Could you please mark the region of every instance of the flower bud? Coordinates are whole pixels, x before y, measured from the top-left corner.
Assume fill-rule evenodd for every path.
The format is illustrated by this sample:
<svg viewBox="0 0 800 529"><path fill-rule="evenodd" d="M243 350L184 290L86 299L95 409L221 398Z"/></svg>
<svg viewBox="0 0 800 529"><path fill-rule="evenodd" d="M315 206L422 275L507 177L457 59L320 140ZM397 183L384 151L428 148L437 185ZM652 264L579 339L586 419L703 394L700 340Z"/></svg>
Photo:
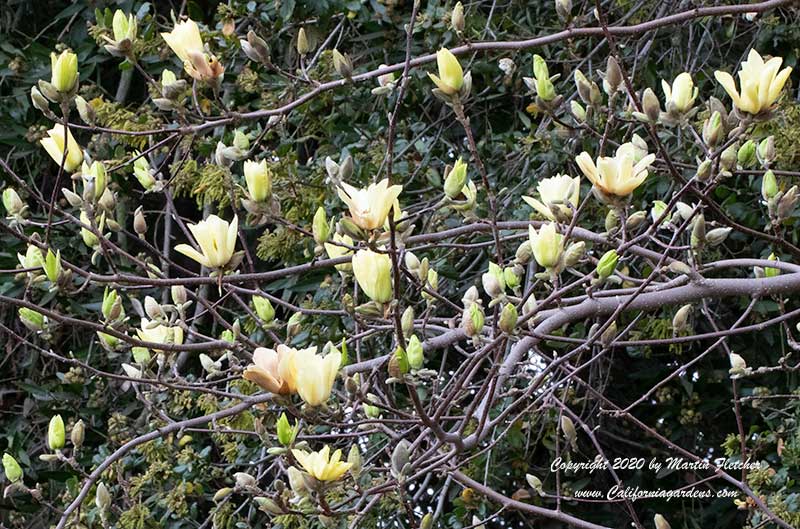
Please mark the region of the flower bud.
<svg viewBox="0 0 800 529"><path fill-rule="evenodd" d="M520 278L515 267L506 267L503 271L503 275L506 286L512 289L515 289L519 286L521 281Z"/></svg>
<svg viewBox="0 0 800 529"><path fill-rule="evenodd" d="M43 314L25 307L20 307L18 313L21 323L28 329L34 332L36 332L44 330L46 323L46 319Z"/></svg>
<svg viewBox="0 0 800 529"><path fill-rule="evenodd" d="M737 162L740 167L745 168L752 166L756 161L756 143L751 139L746 142L738 149L737 156Z"/></svg>
<svg viewBox="0 0 800 529"><path fill-rule="evenodd" d="M777 218L780 220L788 218L791 214L798 200L797 192L798 190L797 186L793 186L785 192L778 202L777 209Z"/></svg>
<svg viewBox="0 0 800 529"><path fill-rule="evenodd" d="M25 210L25 204L21 199L15 189L9 187L3 190L2 197L2 203L9 217L18 216Z"/></svg>
<svg viewBox="0 0 800 529"><path fill-rule="evenodd" d="M505 289L505 279L501 269L495 263L489 263L489 272L482 274L482 284L485 292L493 299L494 299L502 295Z"/></svg>
<svg viewBox="0 0 800 529"><path fill-rule="evenodd" d="M51 418L48 429L48 435L47 439L50 450L54 451L59 450L65 446L66 438L65 426L62 418L60 415L56 415Z"/></svg>
<svg viewBox="0 0 800 529"><path fill-rule="evenodd" d="M566 415L561 415L560 426L565 438L572 447L576 449L577 441L577 432L575 428L574 424L570 417Z"/></svg>
<svg viewBox="0 0 800 529"><path fill-rule="evenodd" d="M477 303L472 303L465 308L462 317L462 327L468 337L475 337L481 333L484 325L485 317L481 306Z"/></svg>
<svg viewBox="0 0 800 529"><path fill-rule="evenodd" d="M429 512L424 515L421 520L419 526L420 529L432 529L433 527L434 519L432 513Z"/></svg>
<svg viewBox="0 0 800 529"><path fill-rule="evenodd" d="M76 87L78 79L78 60L77 55L65 49L59 56L51 52L51 70L52 74L51 81L52 86L59 92L63 94L69 93Z"/></svg>
<svg viewBox="0 0 800 529"><path fill-rule="evenodd" d="M2 460L3 466L6 479L11 483L14 483L23 479L24 474L23 470L14 457L7 453L4 453Z"/></svg>
<svg viewBox="0 0 800 529"><path fill-rule="evenodd" d="M155 320L164 319L166 316L160 304L151 296L145 296L144 308L146 313L149 318Z"/></svg>
<svg viewBox="0 0 800 529"><path fill-rule="evenodd" d="M333 59L333 64L335 69L340 76L346 79L350 79L353 72L353 67L352 62L348 55L340 53L337 49L334 49L332 53Z"/></svg>
<svg viewBox="0 0 800 529"><path fill-rule="evenodd" d="M270 52L266 41L256 35L253 30L248 31L246 40L240 40L240 44L246 56L251 60L255 62L268 63L270 58Z"/></svg>
<svg viewBox="0 0 800 529"><path fill-rule="evenodd" d="M766 167L773 163L776 157L775 142L774 136L769 136L760 142L757 149L757 156L760 163Z"/></svg>
<svg viewBox="0 0 800 529"><path fill-rule="evenodd" d="M515 253L515 262L521 265L525 265L529 262L533 255L532 248L530 244L530 240L524 240L518 247Z"/></svg>
<svg viewBox="0 0 800 529"><path fill-rule="evenodd" d="M347 461L350 465L349 471L352 476L357 479L360 475L363 468L363 464L361 454L357 444L352 444L350 449L348 453Z"/></svg>
<svg viewBox="0 0 800 529"><path fill-rule="evenodd" d="M374 419L380 417L380 408L374 405L364 402L362 405L363 410L366 417ZM378 398L374 395L370 393L371 394L367 394L367 401L375 403L378 402Z"/></svg>
<svg viewBox="0 0 800 529"><path fill-rule="evenodd" d="M697 249L702 247L706 241L706 226L705 219L703 214L699 214L695 219L692 228L690 240L692 249Z"/></svg>
<svg viewBox="0 0 800 529"><path fill-rule="evenodd" d="M108 490L104 483L100 482L97 486L95 498L95 503L98 509L102 512L107 511L111 505L112 499Z"/></svg>
<svg viewBox="0 0 800 529"><path fill-rule="evenodd" d="M605 218L605 229L607 232L611 232L615 230L619 227L620 221L619 211L615 208L610 208Z"/></svg>
<svg viewBox="0 0 800 529"><path fill-rule="evenodd" d="M304 28L300 28L298 33L296 45L296 49L299 55L304 56L310 51L309 43L307 38L306 33Z"/></svg>
<svg viewBox="0 0 800 529"><path fill-rule="evenodd" d="M461 0L455 5L451 14L451 27L456 33L460 34L464 31L465 25L465 19L464 10Z"/></svg>
<svg viewBox="0 0 800 529"><path fill-rule="evenodd" d="M642 97L642 105L644 112L650 123L656 123L658 120L661 112L660 103L658 97L651 88L646 88Z"/></svg>
<svg viewBox="0 0 800 529"><path fill-rule="evenodd" d="M617 335L617 324L615 320L606 329L601 335L599 340L601 345L605 347L609 346L616 337Z"/></svg>
<svg viewBox="0 0 800 529"><path fill-rule="evenodd" d="M79 115L84 122L90 125L94 124L96 116L96 114L93 106L88 103L84 98L80 96L76 96L75 101L76 105Z"/></svg>
<svg viewBox="0 0 800 529"><path fill-rule="evenodd" d="M671 529L670 525L664 517L660 514L656 514L654 517L654 522L656 529Z"/></svg>
<svg viewBox="0 0 800 529"><path fill-rule="evenodd" d="M459 157L451 170L447 173L444 184L444 192L447 197L451 199L454 199L460 195L467 179L467 165Z"/></svg>
<svg viewBox="0 0 800 529"><path fill-rule="evenodd" d="M31 91L31 99L33 106L42 112L43 114L48 115L50 112L48 99L43 96L41 92L36 86L32 86Z"/></svg>
<svg viewBox="0 0 800 529"><path fill-rule="evenodd" d="M580 103L573 99L570 103L570 109L571 113L578 123L582 123L586 121L587 115L586 110Z"/></svg>
<svg viewBox="0 0 800 529"><path fill-rule="evenodd" d="M719 111L714 111L711 116L704 122L702 135L705 143L712 148L716 146L724 136L724 130L722 124L722 118Z"/></svg>
<svg viewBox="0 0 800 529"><path fill-rule="evenodd" d="M617 61L613 56L608 56L607 65L603 85L604 89L608 95L610 95L618 90L623 80L622 77L622 73L619 65Z"/></svg>
<svg viewBox="0 0 800 529"><path fill-rule="evenodd" d="M514 333L518 318L518 313L514 303L507 303L501 313L499 321L499 328L504 332L510 334Z"/></svg>
<svg viewBox="0 0 800 529"><path fill-rule="evenodd" d="M411 369L418 370L424 365L424 353L422 344L416 335L412 335L406 346L406 353L409 365Z"/></svg>
<svg viewBox="0 0 800 529"><path fill-rule="evenodd" d="M138 236L143 239L147 231L147 223L144 215L142 206L139 206L136 210L134 216L134 224L133 222L134 230Z"/></svg>
<svg viewBox="0 0 800 529"><path fill-rule="evenodd" d="M730 171L735 169L738 158L737 154L738 152L738 147L736 143L734 143L724 150L720 156L720 164L721 168L725 171Z"/></svg>
<svg viewBox="0 0 800 529"><path fill-rule="evenodd" d="M395 447L391 455L390 461L391 465L390 469L393 477L398 478L402 477L406 468L410 461L411 451L411 446L409 442L402 438Z"/></svg>
<svg viewBox="0 0 800 529"><path fill-rule="evenodd" d="M706 243L711 247L717 246L721 244L725 241L732 230L732 228L728 227L719 227L711 230L706 233Z"/></svg>
<svg viewBox="0 0 800 529"><path fill-rule="evenodd" d="M739 376L745 374L748 370L746 362L743 357L738 354L734 353L729 353L729 359L731 367L728 373L734 376Z"/></svg>
<svg viewBox="0 0 800 529"><path fill-rule="evenodd" d="M320 206L315 213L312 223L312 232L315 243L322 244L327 241L330 234L330 228L324 208Z"/></svg>
<svg viewBox="0 0 800 529"><path fill-rule="evenodd" d="M613 273L619 260L619 256L616 251L613 249L606 252L600 259L596 268L596 273L600 279L606 279Z"/></svg>
<svg viewBox="0 0 800 529"><path fill-rule="evenodd" d="M632 231L639 227L643 223L647 217L647 213L644 211L636 211L626 219L626 228Z"/></svg>
<svg viewBox="0 0 800 529"><path fill-rule="evenodd" d="M707 181L710 176L711 176L712 162L709 158L699 164L696 174L697 181L703 182Z"/></svg>
<svg viewBox="0 0 800 529"><path fill-rule="evenodd" d="M150 190L155 186L156 181L150 169L150 166L146 156L139 156L134 162L134 167L133 171L136 178L145 190ZM138 151L134 154L138 156Z"/></svg>
<svg viewBox="0 0 800 529"><path fill-rule="evenodd" d="M565 252L564 256L564 260L565 266L569 267L574 266L583 258L586 249L586 245L584 241L579 241L569 245Z"/></svg>
<svg viewBox="0 0 800 529"><path fill-rule="evenodd" d="M401 329L404 336L409 336L413 332L414 326L415 313L413 307L408 306L404 311L401 317Z"/></svg>
<svg viewBox="0 0 800 529"><path fill-rule="evenodd" d="M572 4L572 0L555 0L555 7L557 14L561 20L565 21L569 21L571 18Z"/></svg>
<svg viewBox="0 0 800 529"><path fill-rule="evenodd" d="M73 426L70 435L70 439L75 449L80 449L83 444L85 437L85 424L80 418Z"/></svg>
<svg viewBox="0 0 800 529"><path fill-rule="evenodd" d="M172 285L170 291L172 300L175 305L182 305L188 302L188 295L187 290L184 286L180 285Z"/></svg>
<svg viewBox="0 0 800 529"><path fill-rule="evenodd" d="M285 514L285 512L275 501L270 498L266 497L256 497L252 499L258 504L258 509L268 514L279 515Z"/></svg>
<svg viewBox="0 0 800 529"><path fill-rule="evenodd" d="M686 304L679 308L675 314L672 321L673 332L676 333L683 331L687 326L688 318L691 313L693 308L691 304Z"/></svg>
<svg viewBox="0 0 800 529"><path fill-rule="evenodd" d="M299 429L299 424L295 420L295 425L291 426L285 413L282 413L276 425L278 441L283 445L287 447L291 446L294 442Z"/></svg>
<svg viewBox="0 0 800 529"><path fill-rule="evenodd" d="M762 197L766 202L775 197L778 193L778 187L777 180L774 174L771 170L767 170L762 179L761 191Z"/></svg>
<svg viewBox="0 0 800 529"><path fill-rule="evenodd" d="M212 499L215 503L219 503L227 497L233 492L233 488L229 487L225 487L218 490L214 495Z"/></svg>
<svg viewBox="0 0 800 529"><path fill-rule="evenodd" d="M203 368L207 373L212 374L217 373L221 368L221 361L215 361L207 355L202 352L199 356L200 363Z"/></svg>
<svg viewBox="0 0 800 529"><path fill-rule="evenodd" d="M403 375L409 372L410 366L406 350L398 345L390 359L389 371L390 375L395 378L399 378Z"/></svg>

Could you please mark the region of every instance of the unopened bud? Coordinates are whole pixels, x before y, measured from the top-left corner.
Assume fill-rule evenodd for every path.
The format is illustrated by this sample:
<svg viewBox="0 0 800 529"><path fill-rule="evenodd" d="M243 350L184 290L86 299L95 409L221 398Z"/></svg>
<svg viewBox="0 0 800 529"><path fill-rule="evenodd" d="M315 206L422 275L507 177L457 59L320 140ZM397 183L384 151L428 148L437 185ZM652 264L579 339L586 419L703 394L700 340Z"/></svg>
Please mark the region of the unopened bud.
<svg viewBox="0 0 800 529"><path fill-rule="evenodd" d="M361 454L357 444L353 443L348 453L347 461L350 465L350 472L353 477L358 478L363 468L363 464Z"/></svg>
<svg viewBox="0 0 800 529"><path fill-rule="evenodd" d="M465 308L462 317L462 327L468 337L473 337L479 335L482 331L484 323L485 317L482 309L478 303L472 303L467 307Z"/></svg>
<svg viewBox="0 0 800 529"><path fill-rule="evenodd" d="M617 324L615 320L606 329L601 335L599 340L601 345L606 346L610 345L617 335Z"/></svg>
<svg viewBox="0 0 800 529"><path fill-rule="evenodd" d="M213 499L214 503L218 503L226 498L233 492L233 488L229 487L225 487L220 489L214 494Z"/></svg>
<svg viewBox="0 0 800 529"><path fill-rule="evenodd" d="M720 156L720 165L723 170L728 171L735 169L738 158L738 147L736 143L734 143L724 150Z"/></svg>
<svg viewBox="0 0 800 529"><path fill-rule="evenodd" d="M570 417L566 415L561 415L560 426L565 438L573 448L576 447L577 441L577 432L575 428L574 424Z"/></svg>
<svg viewBox="0 0 800 529"><path fill-rule="evenodd" d="M740 167L745 168L752 166L756 160L756 143L752 140L748 140L738 149L737 156L737 162Z"/></svg>
<svg viewBox="0 0 800 529"><path fill-rule="evenodd" d="M631 231L637 228L646 220L647 216L647 212L639 210L635 212L631 215L627 217L626 222L626 228Z"/></svg>
<svg viewBox="0 0 800 529"><path fill-rule="evenodd" d="M330 234L330 228L324 208L320 206L315 213L312 223L312 232L315 243L322 244L327 241Z"/></svg>
<svg viewBox="0 0 800 529"><path fill-rule="evenodd" d="M648 87L645 90L642 97L642 105L644 112L650 123L656 123L658 120L661 112L660 103L658 97L652 89Z"/></svg>
<svg viewBox="0 0 800 529"><path fill-rule="evenodd" d="M459 34L463 32L465 27L465 20L464 9L462 4L459 0L454 7L451 16L451 28Z"/></svg>
<svg viewBox="0 0 800 529"><path fill-rule="evenodd" d="M24 474L22 469L14 457L7 453L2 456L2 462L6 479L11 483L15 483L23 478Z"/></svg>
<svg viewBox="0 0 800 529"><path fill-rule="evenodd" d="M706 243L706 226L705 219L703 214L699 214L695 219L692 229L690 240L692 249L696 249L700 248Z"/></svg>
<svg viewBox="0 0 800 529"><path fill-rule="evenodd" d="M605 229L607 232L611 232L617 229L620 223L620 218L618 210L615 208L610 208L605 218Z"/></svg>
<svg viewBox="0 0 800 529"><path fill-rule="evenodd" d="M720 141L723 138L724 132L722 125L722 117L719 111L714 111L710 117L704 122L702 135L705 143L710 147L715 147Z"/></svg>
<svg viewBox="0 0 800 529"><path fill-rule="evenodd" d="M47 439L49 448L53 451L59 450L64 447L66 440L65 426L62 418L60 415L56 415L51 418L48 429L48 437Z"/></svg>
<svg viewBox="0 0 800 529"><path fill-rule="evenodd" d="M778 194L778 187L777 180L774 174L771 170L767 170L762 179L761 192L763 200L767 202Z"/></svg>
<svg viewBox="0 0 800 529"><path fill-rule="evenodd" d="M401 329L404 336L409 336L413 332L415 315L414 309L409 305L402 314L401 319Z"/></svg>
<svg viewBox="0 0 800 529"><path fill-rule="evenodd" d="M670 525L664 517L660 514L656 514L654 517L654 522L656 529L671 529Z"/></svg>
<svg viewBox="0 0 800 529"><path fill-rule="evenodd" d="M573 116L577 122L582 123L586 121L587 115L586 110L577 100L571 100L570 103L570 110Z"/></svg>
<svg viewBox="0 0 800 529"><path fill-rule="evenodd" d="M406 353L409 365L411 369L418 370L424 365L424 356L423 347L416 335L412 335L407 344L406 349Z"/></svg>
<svg viewBox="0 0 800 529"><path fill-rule="evenodd" d="M302 325L301 324L303 316L299 311L291 316L287 323L287 337L293 337L300 333L302 329Z"/></svg>
<svg viewBox="0 0 800 529"><path fill-rule="evenodd" d="M688 318L691 313L692 309L692 304L686 304L678 309L673 318L672 323L673 331L677 333L684 330L687 326Z"/></svg>
<svg viewBox="0 0 800 529"><path fill-rule="evenodd" d="M697 181L703 182L707 181L710 176L711 176L712 162L709 158L699 164L696 174Z"/></svg>
<svg viewBox="0 0 800 529"><path fill-rule="evenodd" d="M334 69L336 70L339 75L346 79L350 79L353 72L353 67L352 62L348 55L340 53L336 48L332 51Z"/></svg>
<svg viewBox="0 0 800 529"><path fill-rule="evenodd" d="M150 296L145 296L144 308L146 313L150 319L157 320L165 318L165 314L161 306L154 298Z"/></svg>
<svg viewBox="0 0 800 529"><path fill-rule="evenodd" d="M276 425L278 439L281 444L287 447L293 444L298 432L299 426L295 420L295 426L291 426L285 413L282 413Z"/></svg>
<svg viewBox="0 0 800 529"><path fill-rule="evenodd" d="M731 232L733 228L727 227L721 227L710 230L706 234L706 243L711 247L717 246L723 243Z"/></svg>
<svg viewBox="0 0 800 529"><path fill-rule="evenodd" d="M43 114L48 115L50 112L48 99L43 96L41 92L36 86L32 86L31 91L31 99L34 107L41 111Z"/></svg>
<svg viewBox="0 0 800 529"><path fill-rule="evenodd" d="M84 122L90 125L94 124L96 116L96 114L93 106L88 103L84 98L80 96L76 96L75 101L76 107L78 111L79 115Z"/></svg>
<svg viewBox="0 0 800 529"><path fill-rule="evenodd" d="M266 41L256 35L253 30L248 31L246 40L240 40L240 44L244 52L249 59L255 62L265 63L269 62L270 53Z"/></svg>
<svg viewBox="0 0 800 529"><path fill-rule="evenodd" d="M304 56L310 51L309 44L304 27L300 29L298 33L296 45L296 49L299 55Z"/></svg>
<svg viewBox="0 0 800 529"><path fill-rule="evenodd" d="M757 157L761 164L767 167L775 161L776 156L775 141L774 136L769 136L760 142L757 149Z"/></svg>
<svg viewBox="0 0 800 529"><path fill-rule="evenodd" d="M619 260L619 256L616 251L612 249L606 252L600 259L596 268L596 272L599 278L604 279L608 278L614 271Z"/></svg>
<svg viewBox="0 0 800 529"><path fill-rule="evenodd" d="M584 241L578 241L569 245L566 250L564 256L564 262L567 267L575 266L583 257L585 253L586 249L586 245Z"/></svg>
<svg viewBox="0 0 800 529"><path fill-rule="evenodd" d="M557 14L561 20L565 21L569 21L571 18L572 4L572 0L555 0L555 7Z"/></svg>
<svg viewBox="0 0 800 529"><path fill-rule="evenodd" d="M147 231L147 223L144 215L142 206L139 206L136 210L134 216L134 229L137 234L140 238L144 238Z"/></svg>
<svg viewBox="0 0 800 529"><path fill-rule="evenodd" d="M70 439L73 445L76 450L80 448L83 444L85 437L85 425L82 420L78 420L73 426L70 435Z"/></svg>
<svg viewBox="0 0 800 529"><path fill-rule="evenodd" d="M501 313L499 321L499 327L504 333L511 334L514 332L518 318L518 311L513 303L507 303Z"/></svg>
<svg viewBox="0 0 800 529"><path fill-rule="evenodd" d="M106 512L111 505L112 499L110 494L107 488L103 482L99 482L97 486L95 498L95 503L97 508L102 512Z"/></svg>
<svg viewBox="0 0 800 529"><path fill-rule="evenodd" d="M525 239L518 247L515 254L515 259L516 263L522 265L526 265L530 260L533 256L531 244L529 239Z"/></svg>
<svg viewBox="0 0 800 529"><path fill-rule="evenodd" d="M617 61L612 55L608 57L604 83L604 89L608 95L610 95L618 90L622 82L622 73L619 65Z"/></svg>

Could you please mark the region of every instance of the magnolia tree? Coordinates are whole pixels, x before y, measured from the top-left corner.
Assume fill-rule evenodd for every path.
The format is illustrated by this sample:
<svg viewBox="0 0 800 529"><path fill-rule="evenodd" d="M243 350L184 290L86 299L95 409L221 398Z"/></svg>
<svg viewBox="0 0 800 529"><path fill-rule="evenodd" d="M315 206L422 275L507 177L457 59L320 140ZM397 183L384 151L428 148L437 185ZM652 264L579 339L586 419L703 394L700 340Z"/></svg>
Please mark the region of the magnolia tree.
<svg viewBox="0 0 800 529"><path fill-rule="evenodd" d="M790 81L798 44L797 13L790 0L734 5L576 3L560 0L549 5L353 3L228 2L209 13L193 2L123 2L123 9L90 9L80 1L34 30L38 55L27 56L15 33L5 49L19 106L3 114L15 139L0 161L4 181L0 291L0 336L5 347L3 463L6 481L1 520L8 527L232 528L481 527L797 527L800 523L800 423L795 292L800 292L795 206L797 94ZM15 23L38 15L21 3Z"/></svg>

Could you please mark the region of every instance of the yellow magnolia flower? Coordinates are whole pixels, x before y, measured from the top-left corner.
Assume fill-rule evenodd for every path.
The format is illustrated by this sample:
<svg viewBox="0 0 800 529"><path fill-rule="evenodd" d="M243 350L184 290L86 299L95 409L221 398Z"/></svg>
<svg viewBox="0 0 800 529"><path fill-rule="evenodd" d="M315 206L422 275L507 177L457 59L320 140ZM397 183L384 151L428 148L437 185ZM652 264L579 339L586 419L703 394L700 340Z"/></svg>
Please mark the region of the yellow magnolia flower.
<svg viewBox="0 0 800 529"><path fill-rule="evenodd" d="M184 339L183 329L178 326L167 326L159 324L155 324L146 318L142 318L140 328L136 330L138 336L141 341L165 344L174 344L179 345L183 343Z"/></svg>
<svg viewBox="0 0 800 529"><path fill-rule="evenodd" d="M160 33L163 39L184 64L184 68L189 75L199 81L209 81L214 80L222 76L224 69L215 56L206 54L198 26L193 20L187 19L186 21L177 23L172 32L168 33Z"/></svg>
<svg viewBox="0 0 800 529"><path fill-rule="evenodd" d="M537 186L537 190L541 201L527 196L522 197L525 202L548 219L552 220L570 218L573 210L578 205L580 190L580 177L570 177L566 175L556 175L556 176L540 180Z"/></svg>
<svg viewBox="0 0 800 529"><path fill-rule="evenodd" d="M529 238L534 257L538 264L543 267L549 269L557 268L559 264L562 252L563 235L557 233L555 223L546 223L540 227L538 233L533 226L529 226Z"/></svg>
<svg viewBox="0 0 800 529"><path fill-rule="evenodd" d="M444 94L453 95L459 92L463 85L464 81L463 70L457 58L448 49L442 48L436 53L438 70L438 76L428 72L429 77Z"/></svg>
<svg viewBox="0 0 800 529"><path fill-rule="evenodd" d="M752 48L748 56L747 60L742 63L739 74L741 93L736 88L735 82L732 76L726 72L715 71L715 78L723 87L739 110L755 115L768 110L777 99L793 68L787 67L779 72L783 59L779 57L774 57L765 62L760 54Z"/></svg>
<svg viewBox="0 0 800 529"><path fill-rule="evenodd" d="M277 394L287 395L297 390L289 369L288 359L297 351L280 343L276 350L260 347L255 350L253 356L253 363L244 370L242 377L257 384L265 390Z"/></svg>
<svg viewBox="0 0 800 529"><path fill-rule="evenodd" d="M293 449L292 453L303 469L316 479L320 481L334 481L339 479L352 467L351 463L341 460L342 454L341 450L336 450L330 457L330 448L327 444L324 448L316 452L308 452L301 450Z"/></svg>
<svg viewBox="0 0 800 529"><path fill-rule="evenodd" d="M325 250L329 258L333 259L347 255L351 255L353 251L346 247L331 243L326 242L324 245ZM354 242L350 236L346 235L341 235L338 233L334 233L333 238L333 242L344 244L349 246L353 246ZM336 265L335 266L338 271L348 272L352 270L352 266L350 262Z"/></svg>
<svg viewBox="0 0 800 529"><path fill-rule="evenodd" d="M175 247L176 251L196 261L207 268L220 268L225 266L231 259L234 253L238 231L238 219L235 215L231 224L215 215L211 216L195 225L188 226L202 252L202 254L187 244L180 244Z"/></svg>
<svg viewBox="0 0 800 529"><path fill-rule="evenodd" d="M257 202L263 202L270 196L272 188L272 175L267 165L267 161L255 162L248 160L244 162L244 174L249 194L251 199Z"/></svg>
<svg viewBox="0 0 800 529"><path fill-rule="evenodd" d="M648 175L647 169L655 159L655 154L644 155L637 163L635 159L639 157L638 147L632 143L625 143L618 148L614 157L598 157L596 165L587 152L582 152L576 159L577 164L585 175L593 184L595 188L604 194L619 197L625 197L631 193L644 182Z"/></svg>
<svg viewBox="0 0 800 529"><path fill-rule="evenodd" d="M353 221L360 227L366 230L376 229L382 226L394 202L402 191L402 186L398 185L389 186L389 180L385 179L376 184L371 184L365 189L358 189L342 181L341 187L338 191L339 196L348 206Z"/></svg>
<svg viewBox="0 0 800 529"><path fill-rule="evenodd" d="M70 130L65 128L62 124L56 124L53 128L47 131L47 137L40 140L40 144L44 147L46 151L57 164L61 165L63 158L64 162L64 170L68 172L73 172L79 168L83 160L83 153L81 148L72 135ZM64 159L65 142L66 135L66 148L67 154Z"/></svg>
<svg viewBox="0 0 800 529"><path fill-rule="evenodd" d="M392 298L393 294L391 272L392 265L390 257L385 254L377 253L367 249L357 251L352 260L353 272L360 287L369 298L380 303L388 303Z"/></svg>
<svg viewBox="0 0 800 529"><path fill-rule="evenodd" d="M679 113L684 113L691 109L698 94L698 90L694 85L691 75L687 72L683 72L676 77L671 87L665 80L662 80L662 87L665 97L665 106L668 112L673 110Z"/></svg>
<svg viewBox="0 0 800 529"><path fill-rule="evenodd" d="M294 383L296 391L309 406L318 406L326 402L330 396L341 362L341 353L334 351L323 357L316 353L317 349L315 346L307 348L296 350L289 356L281 371L284 378Z"/></svg>
<svg viewBox="0 0 800 529"><path fill-rule="evenodd" d="M51 83L59 92L66 93L72 91L76 84L78 79L78 62L77 55L65 49L59 56L51 52Z"/></svg>

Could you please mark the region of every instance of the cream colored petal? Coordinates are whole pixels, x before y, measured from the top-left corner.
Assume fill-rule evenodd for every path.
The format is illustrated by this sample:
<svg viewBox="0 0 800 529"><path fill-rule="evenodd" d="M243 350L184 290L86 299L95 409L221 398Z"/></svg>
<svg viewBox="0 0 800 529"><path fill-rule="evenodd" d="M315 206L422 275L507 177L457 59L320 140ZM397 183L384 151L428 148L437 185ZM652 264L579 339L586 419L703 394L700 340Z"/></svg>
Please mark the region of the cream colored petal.
<svg viewBox="0 0 800 529"><path fill-rule="evenodd" d="M715 78L722 86L725 91L726 91L733 101L734 105L738 106L740 100L740 96L736 88L735 81L733 77L729 73L720 71L716 71L714 74Z"/></svg>
<svg viewBox="0 0 800 529"><path fill-rule="evenodd" d="M530 206L535 210L550 220L556 220L549 208L539 201L531 197L523 196L523 200Z"/></svg>
<svg viewBox="0 0 800 529"><path fill-rule="evenodd" d="M200 253L190 246L186 244L180 244L175 247L175 251L184 255L194 260L204 266L209 267L209 261L204 255Z"/></svg>
<svg viewBox="0 0 800 529"><path fill-rule="evenodd" d="M769 88L769 98L770 104L776 101L780 94L780 93L789 77L792 71L791 67L784 68L780 73L778 73Z"/></svg>
<svg viewBox="0 0 800 529"><path fill-rule="evenodd" d="M597 184L598 182L597 168L594 162L588 153L584 151L584 152L577 156L575 160L581 170L584 174L593 184Z"/></svg>

